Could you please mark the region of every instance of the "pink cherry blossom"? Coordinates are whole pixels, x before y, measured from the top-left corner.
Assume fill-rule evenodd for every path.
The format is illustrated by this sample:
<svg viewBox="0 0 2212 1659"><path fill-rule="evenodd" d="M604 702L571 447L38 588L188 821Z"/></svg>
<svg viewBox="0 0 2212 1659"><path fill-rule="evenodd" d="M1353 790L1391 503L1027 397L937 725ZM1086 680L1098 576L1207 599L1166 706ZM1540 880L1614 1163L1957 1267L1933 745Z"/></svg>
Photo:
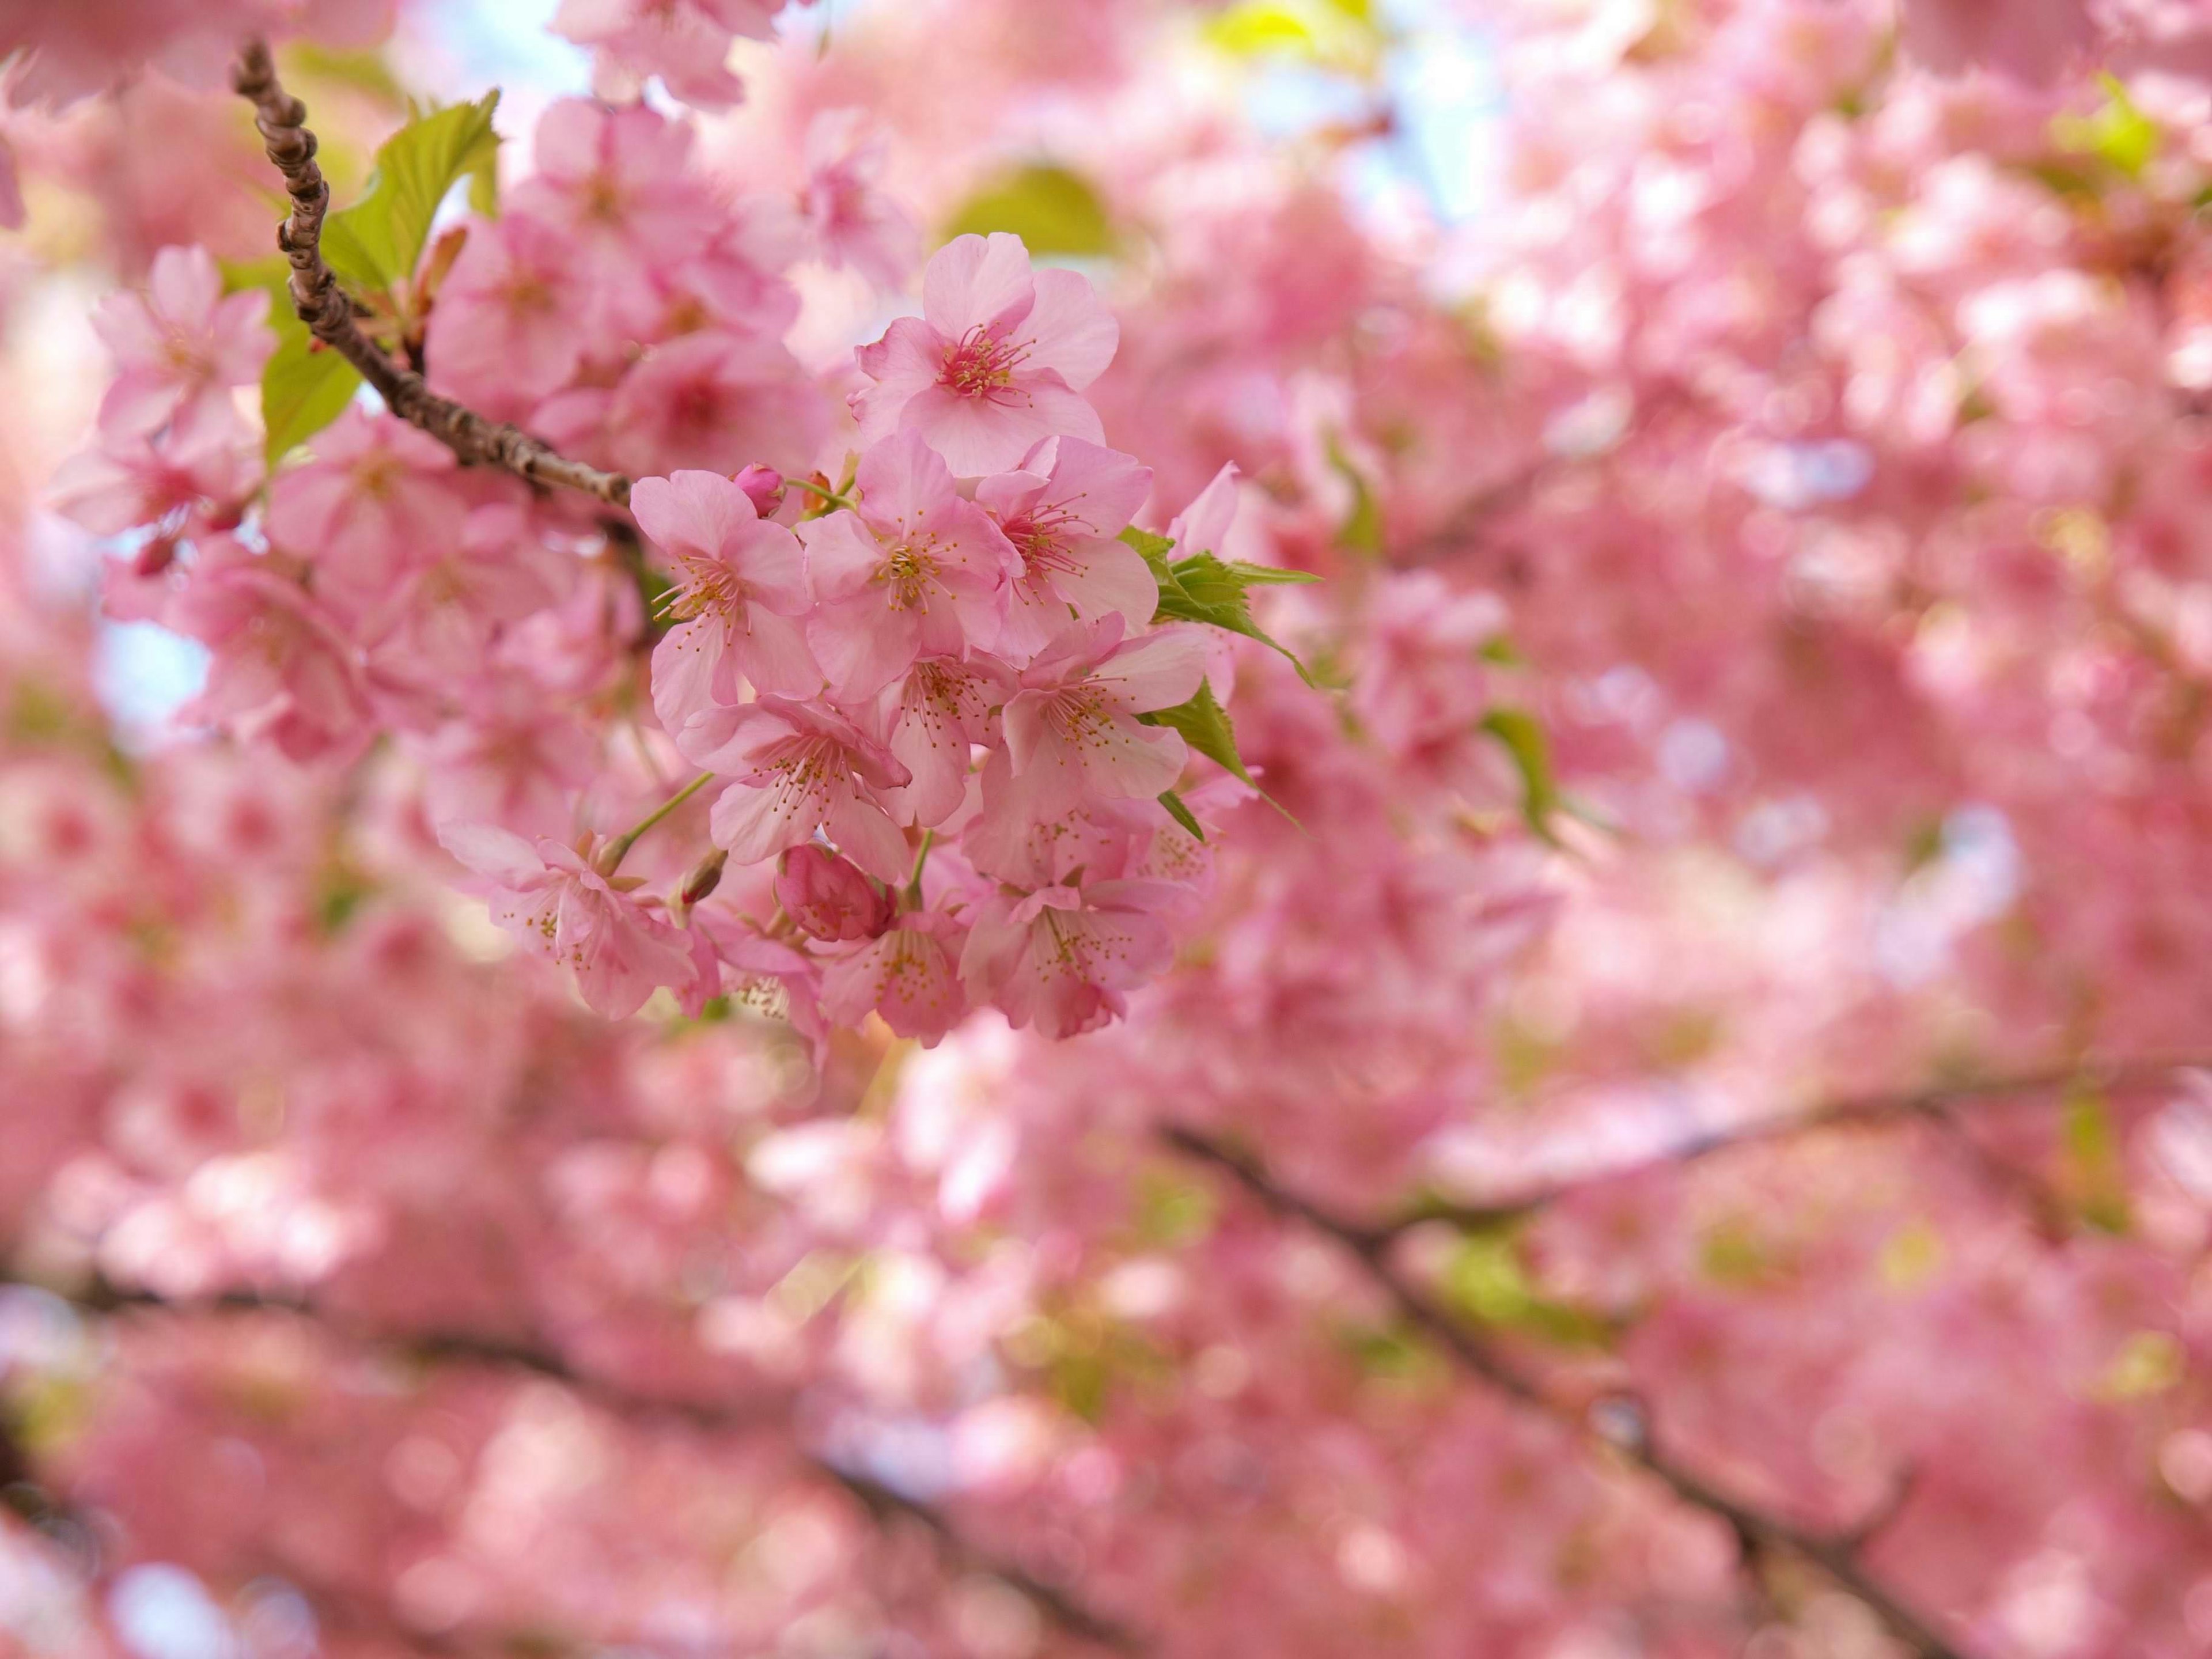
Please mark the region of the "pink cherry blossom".
<svg viewBox="0 0 2212 1659"><path fill-rule="evenodd" d="M659 987L687 985L696 972L689 945L681 933L595 870L584 853L550 838L531 842L510 831L489 826L449 824L439 830L441 844L484 881L493 921L531 952L572 971L585 1003L611 1019L630 1016Z"/></svg>
<svg viewBox="0 0 2212 1659"><path fill-rule="evenodd" d="M964 660L943 657L923 658L883 693L892 751L914 775L912 782L887 794L887 801L902 818L927 827L943 823L962 805L969 785L972 746L996 742L1000 725L994 714L1015 685L1012 673L989 656L975 654Z"/></svg>
<svg viewBox="0 0 2212 1659"><path fill-rule="evenodd" d="M179 714L181 720L221 725L245 738L265 737L290 758L300 762L355 751L372 735L360 655L335 618L270 557L251 553L228 538L204 541L192 580L168 607L167 623L210 647L211 659L205 690Z"/></svg>
<svg viewBox="0 0 2212 1659"><path fill-rule="evenodd" d="M925 1047L934 1047L968 1011L958 968L967 932L941 911L919 910L905 913L894 925L829 965L823 974L822 1003L824 1012L842 1024L856 1025L872 1011L899 1036L918 1038Z"/></svg>
<svg viewBox="0 0 2212 1659"><path fill-rule="evenodd" d="M1155 974L1172 952L1172 936L1164 917L1182 901L1182 890L1172 884L1146 881L1109 880L1042 888L1031 894L1006 889L986 901L963 951L959 972L971 998L994 1003L1017 1028L1032 1024L1041 1035L1061 1039L1095 1030L1126 1011L1126 991Z"/></svg>
<svg viewBox="0 0 2212 1659"><path fill-rule="evenodd" d="M427 331L426 349L433 379L440 388L482 409L501 414L523 411L566 383L577 368L585 337L576 326L586 286L578 270L572 239L525 213L511 212L497 221L472 226L463 250L439 289Z"/></svg>
<svg viewBox="0 0 2212 1659"><path fill-rule="evenodd" d="M864 441L873 443L902 429L920 434L960 477L977 476L1012 470L1041 439L1061 434L1103 443L1100 419L1080 394L1107 368L1118 342L1118 328L1080 274L1058 270L1032 271L1025 245L1012 234L958 236L932 257L924 272L924 317L896 320L881 340L860 353L860 366L873 384L853 395Z"/></svg>
<svg viewBox="0 0 2212 1659"><path fill-rule="evenodd" d="M1022 557L1022 571L1012 585L1008 620L999 648L1018 659L1031 656L1060 632L1071 617L1086 623L1119 613L1131 633L1149 624L1158 604L1158 584L1141 554L1116 538L1146 499L1152 473L1132 458L1074 438L1044 439L1024 460L1021 469L981 480L975 498L991 513Z"/></svg>
<svg viewBox="0 0 2212 1659"><path fill-rule="evenodd" d="M717 798L711 817L714 838L739 864L755 863L808 842L819 830L860 869L886 883L902 883L908 877L907 844L883 803L882 792L908 783L912 776L881 742L829 706L769 694L739 708L715 705L690 722L676 737L689 760L708 770L735 779Z"/></svg>
<svg viewBox="0 0 2212 1659"><path fill-rule="evenodd" d="M585 337L612 329L642 334L653 326L660 304L654 275L702 251L714 232L718 216L685 173L693 142L690 129L639 103L613 107L586 100L566 99L553 102L540 118L534 140L537 172L514 191L508 212L531 218L550 228L587 280L577 295L586 309L568 315L573 334L580 322Z"/></svg>
<svg viewBox="0 0 2212 1659"><path fill-rule="evenodd" d="M1240 503L1237 485L1239 470L1234 461L1224 465L1200 493L1171 520L1167 534L1175 544L1175 557L1188 556L1204 552L1229 558L1228 544Z"/></svg>
<svg viewBox="0 0 2212 1659"><path fill-rule="evenodd" d="M800 210L824 262L834 267L851 267L881 289L895 289L905 280L916 256L917 231L910 218L879 189L878 180L885 160L885 144L860 108L822 110L809 125L805 143L805 179L799 198Z"/></svg>
<svg viewBox="0 0 2212 1659"><path fill-rule="evenodd" d="M204 247L165 247L154 258L146 292L111 295L94 315L94 325L115 357L118 371L100 406L101 430L118 436L153 432L167 423L190 424L196 404L205 398L229 405L231 388L257 384L275 343L265 326L270 301L267 291L253 288L225 297L220 271Z"/></svg>
<svg viewBox="0 0 2212 1659"><path fill-rule="evenodd" d="M858 505L800 526L817 609L808 627L809 641L842 696L854 699L873 694L922 655L959 657L971 646L988 648L995 641L1006 613L1008 583L1017 564L1015 550L986 514L957 493L951 472L916 433L902 433L868 450L857 468Z"/></svg>
<svg viewBox="0 0 2212 1659"><path fill-rule="evenodd" d="M548 713L543 696L526 686L501 682L483 688L464 690L454 719L406 744L424 765L424 810L432 823L489 823L527 836L567 827L572 801L595 777L601 756L590 733L575 718Z"/></svg>
<svg viewBox="0 0 2212 1659"><path fill-rule="evenodd" d="M368 605L380 599L416 568L462 538L466 506L447 483L456 466L452 451L411 426L356 408L316 437L313 461L280 474L271 487L266 521L269 535L282 547L313 554L318 578L349 605Z"/></svg>
<svg viewBox="0 0 2212 1659"><path fill-rule="evenodd" d="M854 865L816 844L796 846L785 854L775 885L775 899L799 929L810 937L829 943L872 939L891 923L896 909L890 894L874 886Z"/></svg>
<svg viewBox="0 0 2212 1659"><path fill-rule="evenodd" d="M1174 627L1125 641L1120 617L1085 625L1073 624L1020 675L1020 690L1006 706L1004 720L1012 781L1007 807L1039 821L1059 817L1091 797L1146 799L1173 787L1188 757L1184 739L1173 730L1141 723L1137 715L1188 702L1205 679L1207 645L1196 629Z"/></svg>
<svg viewBox="0 0 2212 1659"><path fill-rule="evenodd" d="M718 473L682 470L665 478L641 478L633 488L631 503L639 524L670 560L672 583L662 608L676 624L653 650L653 706L665 727L676 732L711 705L741 701L739 678L757 690L803 696L820 690L823 678L807 647L799 620L811 607L799 542L787 528L757 518L755 502L740 484Z"/></svg>
<svg viewBox="0 0 2212 1659"><path fill-rule="evenodd" d="M361 632L373 642L373 659L387 677L450 688L479 671L507 627L554 606L568 593L578 574L574 559L544 544L525 509L503 502L470 512L456 540L431 547L428 556L392 595L381 612L362 619Z"/></svg>
<svg viewBox="0 0 2212 1659"><path fill-rule="evenodd" d="M240 508L262 482L263 465L252 434L228 404L202 402L156 439L140 433L102 436L95 447L72 457L54 471L49 497L57 510L96 534L112 534L192 514L220 524L236 524Z"/></svg>
<svg viewBox="0 0 2212 1659"><path fill-rule="evenodd" d="M706 109L723 108L742 97L742 88L725 67L733 36L767 39L781 0L563 0L550 27L571 40L598 50L605 64L629 77L660 76L672 95Z"/></svg>
<svg viewBox="0 0 2212 1659"><path fill-rule="evenodd" d="M771 338L702 331L658 347L623 380L608 416L614 459L640 476L699 467L730 475L749 463L761 463L787 471L803 471L820 422L790 353Z"/></svg>

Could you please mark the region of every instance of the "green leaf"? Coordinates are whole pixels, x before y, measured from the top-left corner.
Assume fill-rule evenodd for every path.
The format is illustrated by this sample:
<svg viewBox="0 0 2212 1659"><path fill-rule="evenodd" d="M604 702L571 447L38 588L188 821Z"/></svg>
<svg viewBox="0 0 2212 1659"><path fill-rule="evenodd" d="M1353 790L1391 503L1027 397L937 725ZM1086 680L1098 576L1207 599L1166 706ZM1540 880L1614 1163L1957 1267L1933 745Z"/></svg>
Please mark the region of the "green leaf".
<svg viewBox="0 0 2212 1659"><path fill-rule="evenodd" d="M1459 1245L1444 1267L1440 1284L1447 1297L1469 1317L1481 1324L1503 1328L1565 1346L1599 1347L1608 1346L1615 1333L1607 1320L1586 1310L1543 1296L1525 1273L1517 1241L1509 1233L1492 1231L1469 1234Z"/></svg>
<svg viewBox="0 0 2212 1659"><path fill-rule="evenodd" d="M2118 1134L2106 1098L2094 1090L2076 1090L2066 1102L2063 1121L2067 1189L2082 1221L2096 1230L2117 1236L2129 1232L2130 1212Z"/></svg>
<svg viewBox="0 0 2212 1659"><path fill-rule="evenodd" d="M1369 6L1361 0L1242 0L1215 15L1205 27L1206 39L1217 49L1238 58L1292 58L1323 69L1358 75L1370 74L1377 66L1383 40Z"/></svg>
<svg viewBox="0 0 2212 1659"><path fill-rule="evenodd" d="M364 291L398 291L412 276L438 209L455 183L465 176L480 179L495 166L499 139L491 125L500 95L495 89L477 102L452 106L418 116L381 146L367 192L360 202L327 219L321 243L327 261L343 279ZM473 186L471 201L480 200L480 186Z"/></svg>
<svg viewBox="0 0 2212 1659"><path fill-rule="evenodd" d="M1212 692L1209 684L1202 682L1198 693L1183 704L1141 714L1138 718L1146 724L1170 728L1181 733L1191 748L1217 762L1240 781L1256 787L1238 753L1231 721Z"/></svg>
<svg viewBox="0 0 2212 1659"><path fill-rule="evenodd" d="M1492 709L1480 726L1504 746L1522 776L1523 786L1522 812L1531 830L1543 840L1557 844L1557 838L1550 826L1550 818L1563 805L1552 769L1547 737L1540 723L1526 710L1503 707Z"/></svg>
<svg viewBox="0 0 2212 1659"><path fill-rule="evenodd" d="M1317 574L1284 568L1262 566L1238 561L1226 562L1226 568L1243 586L1302 585L1317 583L1322 579Z"/></svg>
<svg viewBox="0 0 2212 1659"><path fill-rule="evenodd" d="M1255 582L1240 567L1224 562L1208 551L1176 562L1168 571L1172 580L1162 583L1159 606L1154 620L1176 619L1200 622L1252 638L1276 651L1290 661L1310 686L1316 683L1301 659L1256 625L1244 594Z"/></svg>
<svg viewBox="0 0 2212 1659"><path fill-rule="evenodd" d="M1139 551L1158 573L1166 574L1170 567L1165 556L1176 545L1171 538L1130 526L1119 533L1118 539Z"/></svg>
<svg viewBox="0 0 2212 1659"><path fill-rule="evenodd" d="M1001 175L976 191L951 216L945 227L945 237L1008 231L1020 236L1033 255L1107 256L1114 251L1117 240L1108 210L1092 185L1080 175L1057 164L1040 163L1022 167Z"/></svg>
<svg viewBox="0 0 2212 1659"><path fill-rule="evenodd" d="M2163 136L2159 125L2132 100L2124 85L2115 76L2106 73L2099 78L2107 100L2092 116L2062 115L2053 119L2051 137L2063 150L2094 157L2128 179L2138 179L2160 150Z"/></svg>
<svg viewBox="0 0 2212 1659"><path fill-rule="evenodd" d="M1202 827L1176 792L1171 789L1161 793L1158 798L1160 803L1176 822L1197 841L1203 842L1206 839Z"/></svg>
<svg viewBox="0 0 2212 1659"><path fill-rule="evenodd" d="M271 465L337 419L352 400L362 383L358 372L337 351L319 346L295 311L288 287L289 262L280 257L223 265L226 290L235 292L259 286L271 292L270 320L279 343L264 368L261 390L265 460Z"/></svg>
<svg viewBox="0 0 2212 1659"><path fill-rule="evenodd" d="M1327 451L1329 465L1349 484L1353 501L1336 534L1340 544L1374 557L1379 556L1383 548L1384 534L1380 503L1364 474L1354 465L1334 436L1328 441Z"/></svg>
<svg viewBox="0 0 2212 1659"><path fill-rule="evenodd" d="M262 390L266 458L271 465L335 421L352 400L362 382L357 371L337 351L319 346L295 317L278 322L279 344L264 370Z"/></svg>

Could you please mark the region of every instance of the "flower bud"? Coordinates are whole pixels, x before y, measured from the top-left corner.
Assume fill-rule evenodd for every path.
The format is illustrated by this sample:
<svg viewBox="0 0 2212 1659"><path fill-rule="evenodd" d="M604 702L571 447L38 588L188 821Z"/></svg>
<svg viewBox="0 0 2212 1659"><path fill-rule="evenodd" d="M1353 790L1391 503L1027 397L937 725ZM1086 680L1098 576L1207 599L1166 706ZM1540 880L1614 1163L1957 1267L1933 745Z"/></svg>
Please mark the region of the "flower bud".
<svg viewBox="0 0 2212 1659"><path fill-rule="evenodd" d="M751 501L759 517L766 520L780 508L784 500L785 486L781 475L775 470L755 464L748 465L735 476L734 481Z"/></svg>
<svg viewBox="0 0 2212 1659"><path fill-rule="evenodd" d="M728 856L726 851L718 848L709 854L687 874L679 892L679 904L687 908L700 902L713 893L719 884Z"/></svg>
<svg viewBox="0 0 2212 1659"><path fill-rule="evenodd" d="M860 870L846 860L817 845L806 844L789 851L774 886L777 899L795 924L806 934L826 942L876 938L890 926L896 912L890 894L878 890Z"/></svg>

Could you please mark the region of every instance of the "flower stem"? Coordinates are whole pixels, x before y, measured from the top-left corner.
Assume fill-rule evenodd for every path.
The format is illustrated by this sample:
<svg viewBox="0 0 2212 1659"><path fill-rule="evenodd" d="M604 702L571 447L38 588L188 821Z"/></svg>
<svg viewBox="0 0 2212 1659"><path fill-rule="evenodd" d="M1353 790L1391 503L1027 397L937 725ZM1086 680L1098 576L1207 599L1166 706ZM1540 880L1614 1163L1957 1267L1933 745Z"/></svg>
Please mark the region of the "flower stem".
<svg viewBox="0 0 2212 1659"><path fill-rule="evenodd" d="M816 496L826 508L852 509L854 503L848 496L841 493L797 477L787 477L785 482L787 485L803 489Z"/></svg>
<svg viewBox="0 0 2212 1659"><path fill-rule="evenodd" d="M607 844L599 860L602 875L611 875L617 870L635 842L673 812L712 780L715 775L702 772L626 832Z"/></svg>
<svg viewBox="0 0 2212 1659"><path fill-rule="evenodd" d="M925 829L918 848L910 877L904 889L906 906L912 910L921 907L921 882L923 872L934 841L934 829Z"/></svg>

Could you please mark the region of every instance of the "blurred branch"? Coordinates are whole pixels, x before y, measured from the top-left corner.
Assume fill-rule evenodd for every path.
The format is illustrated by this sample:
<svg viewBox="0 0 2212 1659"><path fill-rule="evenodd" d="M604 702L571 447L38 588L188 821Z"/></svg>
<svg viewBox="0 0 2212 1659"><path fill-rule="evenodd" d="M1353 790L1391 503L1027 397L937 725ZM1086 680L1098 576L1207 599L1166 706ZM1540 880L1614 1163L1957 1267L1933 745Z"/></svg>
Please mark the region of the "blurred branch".
<svg viewBox="0 0 2212 1659"><path fill-rule="evenodd" d="M1066 1632L1098 1644L1131 1654L1146 1651L1150 1644L1130 1630L1099 1614L1027 1570L981 1553L950 1525L942 1513L877 1481L817 1459L817 1469L847 1489L882 1525L901 1518L915 1522L931 1534L945 1562L956 1571L981 1573L1004 1583L1031 1601Z"/></svg>
<svg viewBox="0 0 2212 1659"><path fill-rule="evenodd" d="M2033 1179L2001 1164L1966 1136L1957 1114L1961 1108L1993 1102L2032 1100L2075 1087L2117 1092L2156 1086L2180 1071L2212 1068L2212 1054L2087 1060L2008 1075L1907 1091L1837 1097L1798 1112L1719 1127L1588 1174L1578 1175L1488 1204L1462 1205L1443 1200L1425 1200L1409 1206L1382 1224L1359 1229L1367 1237L1387 1239L1424 1222L1438 1221L1477 1230L1516 1221L1574 1194L1665 1164L1686 1164L1741 1146L1785 1139L1832 1128L1918 1121L1931 1123L1966 1145L1991 1178L2025 1190ZM2045 1200L2036 1201L2040 1219Z"/></svg>
<svg viewBox="0 0 2212 1659"><path fill-rule="evenodd" d="M306 125L307 106L281 87L267 44L256 39L245 45L232 70L233 88L252 103L267 155L283 174L293 206L277 230L277 245L293 267L288 288L297 313L317 341L343 356L380 395L392 413L445 444L463 463L497 466L537 483L574 489L617 507L629 504L629 479L568 459L510 423L495 423L456 402L432 392L421 375L392 359L358 328L354 307L321 253L321 234L331 192L316 161L317 138Z"/></svg>
<svg viewBox="0 0 2212 1659"><path fill-rule="evenodd" d="M1664 1486L1680 1501L1722 1520L1744 1546L1747 1558L1778 1551L1809 1563L1878 1614L1896 1635L1925 1659L1966 1659L1964 1652L1883 1587L1862 1565L1858 1540L1809 1531L1720 1492L1656 1447L1641 1403L1617 1396L1587 1409L1555 1397L1540 1382L1479 1337L1390 1261L1390 1235L1340 1220L1311 1201L1278 1185L1258 1164L1201 1133L1166 1125L1158 1133L1176 1151L1228 1174L1272 1212L1323 1232L1347 1249L1410 1324L1432 1340L1460 1367L1500 1394L1606 1448Z"/></svg>
<svg viewBox="0 0 2212 1659"><path fill-rule="evenodd" d="M419 1364L465 1364L518 1371L556 1382L609 1414L629 1420L665 1419L711 1432L754 1431L782 1419L784 1413L644 1395L580 1371L554 1348L533 1341L455 1328L398 1334L362 1330L305 1298L250 1291L228 1291L202 1298L173 1298L95 1276L69 1291L10 1271L0 1263L0 1285L21 1285L58 1297L84 1314L108 1316L149 1310L181 1317L281 1314L312 1321L342 1340ZM1134 1632L1087 1607L1069 1592L973 1544L939 1510L811 1455L805 1466L855 1497L879 1522L900 1516L919 1523L934 1537L942 1557L959 1570L994 1577L1030 1600L1044 1616L1073 1636L1126 1652L1142 1653L1149 1644ZM36 1485L27 1454L0 1425L0 1485ZM451 1644L427 1639L416 1644L426 1650L451 1651Z"/></svg>

